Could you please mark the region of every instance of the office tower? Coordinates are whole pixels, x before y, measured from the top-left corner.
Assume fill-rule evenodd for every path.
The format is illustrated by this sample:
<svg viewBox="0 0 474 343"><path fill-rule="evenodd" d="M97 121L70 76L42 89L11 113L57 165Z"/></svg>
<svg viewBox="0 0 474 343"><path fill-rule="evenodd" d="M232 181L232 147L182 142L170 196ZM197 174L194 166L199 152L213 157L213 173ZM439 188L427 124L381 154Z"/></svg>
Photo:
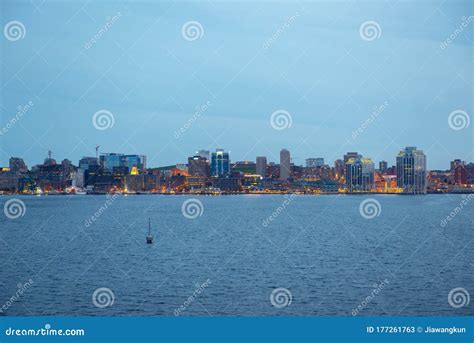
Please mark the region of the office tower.
<svg viewBox="0 0 474 343"><path fill-rule="evenodd" d="M206 150L198 150L195 155L196 156L198 156L206 158L207 161L210 161L210 152Z"/></svg>
<svg viewBox="0 0 474 343"><path fill-rule="evenodd" d="M451 162L451 169L450 171L452 176L452 180L456 185L463 184L467 184L468 176L467 170L466 167L466 163L458 159L457 159Z"/></svg>
<svg viewBox="0 0 474 343"><path fill-rule="evenodd" d="M345 177L346 187L349 192L367 192L371 191L374 187L374 164L372 160L368 158L364 158L360 156L356 158L349 158L345 166Z"/></svg>
<svg viewBox="0 0 474 343"><path fill-rule="evenodd" d="M206 157L195 155L197 156L189 157L188 160L188 175L190 176L209 177L210 173L210 169L208 161Z"/></svg>
<svg viewBox="0 0 474 343"><path fill-rule="evenodd" d="M28 171L28 169L23 159L18 157L11 157L9 160L9 167L11 172L16 173L27 173Z"/></svg>
<svg viewBox="0 0 474 343"><path fill-rule="evenodd" d="M211 159L211 176L222 176L229 175L230 173L230 162L229 153L224 151L223 149L216 149L216 152L212 152Z"/></svg>
<svg viewBox="0 0 474 343"><path fill-rule="evenodd" d="M290 176L291 164L290 153L287 149L282 149L280 152L280 180L286 181Z"/></svg>
<svg viewBox="0 0 474 343"><path fill-rule="evenodd" d="M380 161L379 164L379 171L383 173L388 169L388 165L387 161Z"/></svg>
<svg viewBox="0 0 474 343"><path fill-rule="evenodd" d="M427 186L426 157L422 150L417 150L416 147L406 147L405 150L400 151L396 159L397 163L397 187L402 188L404 193L419 194L426 194L427 190Z"/></svg>
<svg viewBox="0 0 474 343"><path fill-rule="evenodd" d="M346 163L347 163L349 159L353 158L355 159L363 157L356 152L347 152L343 157L343 175L345 175L346 167Z"/></svg>
<svg viewBox="0 0 474 343"><path fill-rule="evenodd" d="M311 168L322 167L324 164L324 158L309 158L304 162L306 162L306 166L307 168Z"/></svg>
<svg viewBox="0 0 474 343"><path fill-rule="evenodd" d="M121 159L120 166L123 167L127 167L129 172L131 172L134 168L135 167L138 171L140 174L145 172L146 170L146 156L144 155L123 155Z"/></svg>
<svg viewBox="0 0 474 343"><path fill-rule="evenodd" d="M459 159L456 159L450 162L450 170L453 171L456 166L464 164L464 162L463 161Z"/></svg>
<svg viewBox="0 0 474 343"><path fill-rule="evenodd" d="M99 162L98 162L97 158L93 157L84 157L80 160L79 161L79 169L83 170L84 171L88 170L90 166L97 167L99 166Z"/></svg>
<svg viewBox="0 0 474 343"><path fill-rule="evenodd" d="M104 171L104 172L108 173L112 173L114 168L115 167L119 167L123 166L122 163L122 159L124 155L119 153L105 153L100 156L100 164Z"/></svg>
<svg viewBox="0 0 474 343"><path fill-rule="evenodd" d="M343 176L344 172L344 167L343 160L339 159L334 162L335 179L338 180Z"/></svg>
<svg viewBox="0 0 474 343"><path fill-rule="evenodd" d="M256 174L257 174L263 177L266 177L267 161L266 157L264 156L257 156L256 159Z"/></svg>

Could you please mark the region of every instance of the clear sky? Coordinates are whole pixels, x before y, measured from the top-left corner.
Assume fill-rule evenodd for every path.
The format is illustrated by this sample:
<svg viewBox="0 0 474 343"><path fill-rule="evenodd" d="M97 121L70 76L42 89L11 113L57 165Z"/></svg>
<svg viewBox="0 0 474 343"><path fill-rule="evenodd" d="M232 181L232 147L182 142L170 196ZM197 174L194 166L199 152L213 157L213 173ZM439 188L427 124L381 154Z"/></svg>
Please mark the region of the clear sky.
<svg viewBox="0 0 474 343"><path fill-rule="evenodd" d="M100 151L147 154L149 167L183 162L198 149L230 149L232 161L250 159L263 154L271 161L278 161L280 148L290 149L294 163L300 164L308 157L323 157L331 164L347 151L356 151L377 161L384 159L394 165L397 152L405 146L416 146L426 152L430 169L448 169L450 159L459 158L473 162L473 124L456 131L447 122L451 112L462 109L461 119L473 119L473 64L474 14L472 1L407 1L337 2L273 1L238 2L210 1L183 2L171 1L36 1L2 0L0 10L3 35L0 40L1 81L0 103L2 134L0 138L0 165L7 165L9 156L22 156L30 167L42 161L50 148L58 161L68 157L76 164L81 156L93 156L95 144L100 144ZM107 109L113 116L113 126L101 131L93 125L94 112ZM278 110L288 111L292 126L277 131L271 124L271 114ZM6 29L12 21L20 22L20 38ZM17 108L31 102L33 106L19 116Z"/></svg>

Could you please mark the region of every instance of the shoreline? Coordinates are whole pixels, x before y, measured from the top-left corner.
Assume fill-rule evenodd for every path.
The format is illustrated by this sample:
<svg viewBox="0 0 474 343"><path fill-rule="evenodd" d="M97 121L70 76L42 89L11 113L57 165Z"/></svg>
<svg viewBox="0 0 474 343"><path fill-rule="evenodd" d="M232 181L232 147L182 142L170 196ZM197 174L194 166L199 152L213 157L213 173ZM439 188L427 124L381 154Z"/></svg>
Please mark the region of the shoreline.
<svg viewBox="0 0 474 343"><path fill-rule="evenodd" d="M448 194L453 195L457 195L474 194L474 192L467 191L465 192L430 192L422 194L402 193L393 193L371 192L349 193L314 193L292 192L270 193L262 193L226 192L215 194L217 193L89 193L85 194L63 193L28 194L20 193L16 193L0 194L0 196L35 196L39 197L52 196L98 196L107 195L111 196L115 195L124 196L198 196L217 196L240 195L261 195L265 196L278 195L287 195L292 194L308 196L332 196L336 195L347 196L381 195L413 196L434 195L444 195Z"/></svg>

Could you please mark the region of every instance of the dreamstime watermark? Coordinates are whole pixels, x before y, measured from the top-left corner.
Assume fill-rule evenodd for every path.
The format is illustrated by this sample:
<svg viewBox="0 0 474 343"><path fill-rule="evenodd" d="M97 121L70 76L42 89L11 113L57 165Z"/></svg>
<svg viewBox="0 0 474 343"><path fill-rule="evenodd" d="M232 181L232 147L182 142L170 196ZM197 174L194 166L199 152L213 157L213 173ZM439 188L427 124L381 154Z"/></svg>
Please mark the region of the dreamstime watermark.
<svg viewBox="0 0 474 343"><path fill-rule="evenodd" d="M360 25L359 32L361 38L366 41L372 41L381 37L382 31L380 26L378 22L374 21L366 21Z"/></svg>
<svg viewBox="0 0 474 343"><path fill-rule="evenodd" d="M462 21L460 25L442 42L440 44L440 49L443 50L455 40L474 20L474 16L470 16L468 17L461 17Z"/></svg>
<svg viewBox="0 0 474 343"><path fill-rule="evenodd" d="M184 201L181 207L181 211L183 216L186 218L190 219L194 219L203 215L204 209L204 207L201 201L195 198L191 198Z"/></svg>
<svg viewBox="0 0 474 343"><path fill-rule="evenodd" d="M97 33L84 44L84 48L87 50L91 48L94 44L98 42L101 38L114 24L122 16L121 12L117 12L116 14L110 17L110 16L106 18L106 22L97 32Z"/></svg>
<svg viewBox="0 0 474 343"><path fill-rule="evenodd" d="M92 120L93 126L98 130L102 130L100 131L106 130L113 127L115 122L114 114L107 110L103 109L94 113Z"/></svg>
<svg viewBox="0 0 474 343"><path fill-rule="evenodd" d="M288 306L291 305L292 301L292 294L290 290L286 288L281 288L281 287L273 290L270 295L270 301L271 305L277 308L283 308Z"/></svg>
<svg viewBox="0 0 474 343"><path fill-rule="evenodd" d="M444 227L460 213L469 203L474 197L474 194L471 194L467 195L463 195L463 199L461 201L458 206L457 206L444 218L440 221L440 227Z"/></svg>
<svg viewBox="0 0 474 343"><path fill-rule="evenodd" d="M196 107L196 111L193 113L192 117L188 119L180 129L174 132L174 138L177 139L181 137L193 124L195 122L207 111L212 104L209 100L204 105Z"/></svg>
<svg viewBox="0 0 474 343"><path fill-rule="evenodd" d="M181 31L182 36L185 40L190 41L194 41L203 37L204 33L204 31L203 27L200 22L196 21L192 20L194 21L189 21L183 24Z"/></svg>
<svg viewBox="0 0 474 343"><path fill-rule="evenodd" d="M379 107L374 107L373 111L369 117L355 130L352 133L352 140L356 140L359 135L363 133L368 126L373 122L385 111L389 104L390 103L386 100L383 104L378 106Z"/></svg>
<svg viewBox="0 0 474 343"><path fill-rule="evenodd" d="M460 287L458 287L451 290L448 295L448 301L449 305L455 308L467 307L469 305L470 301L470 295L468 291L464 288Z"/></svg>
<svg viewBox="0 0 474 343"><path fill-rule="evenodd" d="M25 291L29 289L33 284L34 283L32 279L30 279L25 283L19 283L17 286L17 290L15 294L7 300L5 304L4 303L0 309L0 313L3 313L9 309L15 302L19 300L19 298L23 295Z"/></svg>
<svg viewBox="0 0 474 343"><path fill-rule="evenodd" d="M174 310L174 316L178 316L188 308L196 299L199 296L203 293L205 289L209 287L209 285L213 282L209 279L207 279L207 280L200 284L199 283L195 285L196 287L192 295L187 298L182 305Z"/></svg>
<svg viewBox="0 0 474 343"><path fill-rule="evenodd" d="M458 109L450 113L448 117L448 123L451 129L458 131L469 127L470 123L470 117L468 113L466 111Z"/></svg>
<svg viewBox="0 0 474 343"><path fill-rule="evenodd" d="M11 21L4 25L4 35L6 39L13 42L21 39L25 38L26 34L26 29L23 23L19 21L15 20L16 21Z"/></svg>
<svg viewBox="0 0 474 343"><path fill-rule="evenodd" d="M296 20L300 15L297 11L295 14L290 17L288 17L278 29L274 32L272 36L265 41L262 46L264 50L268 49L271 45L281 37L286 31Z"/></svg>
<svg viewBox="0 0 474 343"><path fill-rule="evenodd" d="M26 105L18 105L16 114L14 115L0 131L0 136L2 136L5 134L20 120L34 105L33 101L29 101Z"/></svg>
<svg viewBox="0 0 474 343"><path fill-rule="evenodd" d="M292 124L292 117L290 113L288 111L279 109L275 111L271 114L270 121L271 126L276 130L282 130L286 129L291 128Z"/></svg>
<svg viewBox="0 0 474 343"><path fill-rule="evenodd" d="M6 217L13 220L22 217L26 214L26 207L25 203L21 200L17 198L13 198L5 202L4 207L4 213Z"/></svg>
<svg viewBox="0 0 474 343"><path fill-rule="evenodd" d="M50 324L45 324L44 327L37 329L18 329L10 327L5 330L5 335L8 336L85 336L85 329L53 329Z"/></svg>
<svg viewBox="0 0 474 343"><path fill-rule="evenodd" d="M356 316L364 309L370 304L375 297L377 295L390 283L388 279L384 279L380 284L375 283L371 292L355 309L352 309L352 316Z"/></svg>
<svg viewBox="0 0 474 343"><path fill-rule="evenodd" d="M113 203L120 195L118 194L113 194L112 196L108 196L106 201L104 203L92 216L87 219L86 219L84 224L86 228L90 227Z"/></svg>
<svg viewBox="0 0 474 343"><path fill-rule="evenodd" d="M362 217L366 219L372 219L381 215L382 209L380 202L373 198L369 198L361 202L359 208L359 212Z"/></svg>
<svg viewBox="0 0 474 343"><path fill-rule="evenodd" d="M109 307L113 305L115 300L115 296L112 290L108 288L104 287L101 287L96 289L93 293L92 298L93 305L99 308L104 308Z"/></svg>
<svg viewBox="0 0 474 343"><path fill-rule="evenodd" d="M276 210L262 222L263 227L268 227L268 225L276 219L296 198L298 196L294 193L289 195L287 194L285 195L285 199L280 206L278 206Z"/></svg>

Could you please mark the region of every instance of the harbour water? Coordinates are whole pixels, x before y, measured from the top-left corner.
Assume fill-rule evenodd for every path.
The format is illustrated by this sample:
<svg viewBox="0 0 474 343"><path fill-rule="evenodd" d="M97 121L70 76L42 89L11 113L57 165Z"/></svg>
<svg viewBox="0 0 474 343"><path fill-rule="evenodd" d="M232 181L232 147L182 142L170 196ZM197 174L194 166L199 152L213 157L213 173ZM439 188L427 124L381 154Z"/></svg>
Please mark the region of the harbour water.
<svg viewBox="0 0 474 343"><path fill-rule="evenodd" d="M474 315L474 302L458 308L448 301L448 295L454 288L463 288L474 297L474 201L465 196L448 194L420 196L381 195L347 196L342 195L312 196L255 195L221 196L168 196L152 195L130 196L1 196L0 203L3 209L9 199L19 199L26 205L18 218L10 219L3 212L0 218L0 315L202 315L206 316L305 315ZM146 244L149 217L152 224L153 244ZM95 291L106 288L105 299L93 299ZM369 199L372 212L361 208L361 202ZM19 286L23 290L18 297Z"/></svg>

